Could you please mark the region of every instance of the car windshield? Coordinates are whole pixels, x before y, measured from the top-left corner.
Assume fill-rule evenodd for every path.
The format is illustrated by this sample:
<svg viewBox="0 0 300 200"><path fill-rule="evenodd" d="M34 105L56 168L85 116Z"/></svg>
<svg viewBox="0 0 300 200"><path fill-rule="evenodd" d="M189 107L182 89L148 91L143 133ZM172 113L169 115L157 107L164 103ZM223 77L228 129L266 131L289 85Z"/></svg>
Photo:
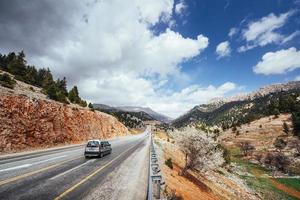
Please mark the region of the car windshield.
<svg viewBox="0 0 300 200"><path fill-rule="evenodd" d="M87 147L98 147L99 146L99 142L97 141L89 141L87 145Z"/></svg>

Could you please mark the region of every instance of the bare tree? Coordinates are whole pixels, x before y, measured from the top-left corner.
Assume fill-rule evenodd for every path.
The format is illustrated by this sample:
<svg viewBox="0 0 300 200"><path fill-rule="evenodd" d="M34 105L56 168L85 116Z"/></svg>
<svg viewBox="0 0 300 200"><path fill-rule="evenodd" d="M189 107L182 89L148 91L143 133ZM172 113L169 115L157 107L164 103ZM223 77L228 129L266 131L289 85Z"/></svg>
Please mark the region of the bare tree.
<svg viewBox="0 0 300 200"><path fill-rule="evenodd" d="M289 145L290 147L295 149L296 151L295 157L296 156L300 156L300 140L296 139L298 140L292 140Z"/></svg>
<svg viewBox="0 0 300 200"><path fill-rule="evenodd" d="M276 140L274 142L274 147L280 151L280 152L287 146L287 142L286 142L281 138L276 138Z"/></svg>
<svg viewBox="0 0 300 200"><path fill-rule="evenodd" d="M286 171L286 167L289 163L289 161L287 157L282 153L281 152L277 152L275 153L268 153L265 158L264 161L265 164L270 167L274 169L274 168L278 170L285 171Z"/></svg>
<svg viewBox="0 0 300 200"><path fill-rule="evenodd" d="M248 141L242 141L239 146L240 146L240 150L242 151L244 156L250 155L248 154L251 153L254 149L255 151L255 147Z"/></svg>
<svg viewBox="0 0 300 200"><path fill-rule="evenodd" d="M224 163L223 152L218 145L214 139L210 137L204 132L193 127L188 127L181 131L177 130L171 133L176 141L176 143L184 154L185 158L185 165L180 174L181 175L185 175L188 169L192 170L205 171L210 169L214 169Z"/></svg>

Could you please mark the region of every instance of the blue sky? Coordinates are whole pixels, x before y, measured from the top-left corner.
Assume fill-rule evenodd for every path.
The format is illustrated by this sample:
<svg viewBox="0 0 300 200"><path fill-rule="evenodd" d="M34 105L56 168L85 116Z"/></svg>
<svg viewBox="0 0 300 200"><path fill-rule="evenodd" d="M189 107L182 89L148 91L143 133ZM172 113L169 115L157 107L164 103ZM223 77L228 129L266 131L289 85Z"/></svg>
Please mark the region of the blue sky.
<svg viewBox="0 0 300 200"><path fill-rule="evenodd" d="M150 107L154 110L175 118L197 105L209 102L212 98L222 98L241 93L253 91L264 85L295 80L300 80L300 0L153 0L62 0L58 1L42 0L28 0L21 4L19 0L1 0L0 5L0 54L24 50L29 63L39 67L49 67L56 78L66 76L69 87L78 86L81 97L93 103L100 103L116 106L137 106Z"/></svg>
<svg viewBox="0 0 300 200"><path fill-rule="evenodd" d="M261 59L266 52L275 51L292 47L299 49L300 43L300 37L296 36L293 40L284 44L276 44L272 43L264 46L256 48L240 53L236 50L245 43L240 32L231 38L228 34L231 28L238 28L240 31L247 27L248 23L258 20L273 13L277 16L295 9L296 13L288 19L284 26L277 32L289 35L300 28L300 13L298 9L300 8L300 3L295 1L285 1L257 0L250 1L228 0L202 0L200 1L185 1L186 7L184 16L177 17L178 22L174 30L180 32L183 36L188 37L195 38L200 32L209 38L209 46L203 53L190 61L183 64L183 71L193 75L194 82L199 84L206 85L212 84L217 85L227 81L232 81L243 87L245 91L252 91L264 85L273 83L290 81L295 79L297 75L300 75L300 70L297 69L287 73L273 75L255 74L252 69ZM232 51L229 57L218 59L215 51L218 44L224 41L229 41Z"/></svg>

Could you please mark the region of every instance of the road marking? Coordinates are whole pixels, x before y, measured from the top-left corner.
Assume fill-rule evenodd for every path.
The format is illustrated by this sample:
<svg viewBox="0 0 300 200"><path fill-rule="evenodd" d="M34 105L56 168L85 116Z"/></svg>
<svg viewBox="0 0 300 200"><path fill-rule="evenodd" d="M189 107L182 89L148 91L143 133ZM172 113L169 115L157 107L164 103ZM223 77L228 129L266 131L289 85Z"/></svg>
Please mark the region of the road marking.
<svg viewBox="0 0 300 200"><path fill-rule="evenodd" d="M112 160L108 162L103 166L98 169L86 177L76 184L74 185L70 188L65 191L53 200L61 200L63 198L68 194L74 190L87 181L101 171L112 163L123 155L131 150L137 146L141 143L141 141L136 145L135 145L127 150L120 154L115 158Z"/></svg>
<svg viewBox="0 0 300 200"><path fill-rule="evenodd" d="M53 180L70 172L75 170L76 169L77 169L93 161L96 161L94 160L90 160L82 164L70 169L55 176L49 179L52 180Z"/></svg>
<svg viewBox="0 0 300 200"><path fill-rule="evenodd" d="M66 160L56 164L48 166L49 167L44 168L31 172L27 173L14 177L1 181L0 182L0 186L11 182L19 180L23 178L25 178L32 175L48 170L52 168L54 168L65 163L75 160L79 158L82 158L80 157L82 156L78 157L72 159Z"/></svg>
<svg viewBox="0 0 300 200"><path fill-rule="evenodd" d="M2 169L0 171L1 172L9 171L17 169L26 168L30 167L30 166L46 162L53 160L60 159L58 158L66 157L66 155L62 155L64 156L59 156L57 157L44 160L29 164L25 164L13 167Z"/></svg>
<svg viewBox="0 0 300 200"><path fill-rule="evenodd" d="M12 170L24 168L31 166L33 164L23 164L23 165L12 167L4 169L1 169L0 172L11 171Z"/></svg>
<svg viewBox="0 0 300 200"><path fill-rule="evenodd" d="M34 165L42 163L49 161L54 160L68 156L66 155L61 155L63 156L59 156L52 158L40 161L34 163L31 165Z"/></svg>

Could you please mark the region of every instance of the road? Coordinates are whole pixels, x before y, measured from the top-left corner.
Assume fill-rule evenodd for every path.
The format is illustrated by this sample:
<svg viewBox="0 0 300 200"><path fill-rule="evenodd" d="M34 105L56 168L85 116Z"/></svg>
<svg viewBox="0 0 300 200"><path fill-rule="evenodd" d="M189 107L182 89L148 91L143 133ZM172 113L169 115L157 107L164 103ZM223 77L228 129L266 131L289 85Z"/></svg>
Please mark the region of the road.
<svg viewBox="0 0 300 200"><path fill-rule="evenodd" d="M58 149L40 152L34 152L29 154L12 156L5 158L0 158L0 199L10 200L27 199L110 199L118 199L123 200L138 199L145 199L147 191L147 182L149 142L148 132L146 130L143 134L116 139L110 141L113 150L111 154L101 158L85 159L83 155L84 149L84 145L67 147L63 149Z"/></svg>

